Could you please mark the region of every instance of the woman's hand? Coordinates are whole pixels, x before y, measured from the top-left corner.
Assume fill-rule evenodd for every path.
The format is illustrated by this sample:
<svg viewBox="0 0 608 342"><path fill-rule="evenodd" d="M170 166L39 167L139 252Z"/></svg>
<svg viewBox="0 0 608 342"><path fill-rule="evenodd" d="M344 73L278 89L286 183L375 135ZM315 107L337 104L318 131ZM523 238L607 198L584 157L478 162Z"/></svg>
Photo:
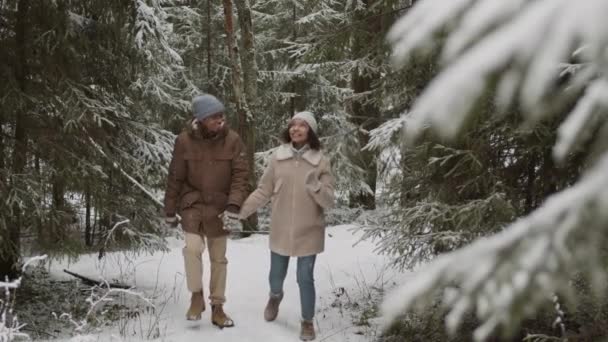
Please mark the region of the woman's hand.
<svg viewBox="0 0 608 342"><path fill-rule="evenodd" d="M320 176L317 170L318 169L311 169L305 176L305 184L308 189L313 192L317 192L320 191L321 187Z"/></svg>

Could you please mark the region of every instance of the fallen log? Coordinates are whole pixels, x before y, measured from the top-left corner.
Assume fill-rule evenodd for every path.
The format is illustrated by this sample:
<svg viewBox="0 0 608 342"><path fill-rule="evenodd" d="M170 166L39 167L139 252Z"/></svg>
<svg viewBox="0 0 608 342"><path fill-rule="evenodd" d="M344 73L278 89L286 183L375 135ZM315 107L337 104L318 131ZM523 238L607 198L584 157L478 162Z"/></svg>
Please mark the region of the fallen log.
<svg viewBox="0 0 608 342"><path fill-rule="evenodd" d="M62 270L68 274L81 280L85 285L94 286L114 288L125 289L129 289L134 288L134 286L124 285L126 284L115 283L111 283L101 280L97 280L75 273L70 271L66 269Z"/></svg>

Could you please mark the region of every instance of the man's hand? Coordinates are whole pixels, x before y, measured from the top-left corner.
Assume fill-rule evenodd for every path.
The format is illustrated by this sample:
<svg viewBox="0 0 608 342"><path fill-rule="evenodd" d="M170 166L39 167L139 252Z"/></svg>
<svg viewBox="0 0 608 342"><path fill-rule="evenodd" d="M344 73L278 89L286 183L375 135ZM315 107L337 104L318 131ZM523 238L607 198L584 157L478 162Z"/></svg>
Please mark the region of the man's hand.
<svg viewBox="0 0 608 342"><path fill-rule="evenodd" d="M226 210L219 216L222 220L224 227L225 230L232 232L242 232L243 230L243 226L239 218L239 217L238 213L233 212Z"/></svg>
<svg viewBox="0 0 608 342"><path fill-rule="evenodd" d="M168 216L164 218L165 224L170 228L175 228L178 226L179 222L179 220L177 216L172 216L170 217Z"/></svg>
<svg viewBox="0 0 608 342"><path fill-rule="evenodd" d="M316 193L317 192L321 189L321 183L319 179L320 178L318 173L316 169L311 169L305 176L305 184L307 188L311 191Z"/></svg>

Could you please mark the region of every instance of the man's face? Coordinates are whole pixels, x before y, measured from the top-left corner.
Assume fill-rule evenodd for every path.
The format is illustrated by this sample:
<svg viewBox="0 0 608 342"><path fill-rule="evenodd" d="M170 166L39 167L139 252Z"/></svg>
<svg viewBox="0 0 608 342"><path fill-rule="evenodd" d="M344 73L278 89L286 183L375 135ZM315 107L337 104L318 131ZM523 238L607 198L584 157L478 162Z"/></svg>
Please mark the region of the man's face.
<svg viewBox="0 0 608 342"><path fill-rule="evenodd" d="M225 118L224 113L218 113L204 119L204 120L198 122L202 125L210 132L215 133L219 132L224 126L225 122Z"/></svg>

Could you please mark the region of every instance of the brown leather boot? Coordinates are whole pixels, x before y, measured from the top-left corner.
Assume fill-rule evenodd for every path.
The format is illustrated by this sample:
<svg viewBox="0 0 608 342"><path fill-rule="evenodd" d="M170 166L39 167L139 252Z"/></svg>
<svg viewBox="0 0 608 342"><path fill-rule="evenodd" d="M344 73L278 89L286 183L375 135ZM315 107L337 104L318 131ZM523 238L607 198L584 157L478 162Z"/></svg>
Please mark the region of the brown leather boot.
<svg viewBox="0 0 608 342"><path fill-rule="evenodd" d="M212 313L211 318L212 324L220 328L221 329L228 327L233 327L234 323L232 319L223 311L223 306L220 304L216 305L212 305Z"/></svg>
<svg viewBox="0 0 608 342"><path fill-rule="evenodd" d="M311 321L306 320L302 320L301 323L301 328L300 339L303 341L309 341L314 340L316 336L312 319Z"/></svg>
<svg viewBox="0 0 608 342"><path fill-rule="evenodd" d="M201 320L201 314L205 309L205 303L203 294L202 290L198 292L193 292L191 298L191 302L190 307L187 312L186 315L187 320Z"/></svg>
<svg viewBox="0 0 608 342"><path fill-rule="evenodd" d="M264 319L267 321L274 321L278 315L280 301L283 299L283 293L278 294L274 294L270 293L268 302L265 308L264 313Z"/></svg>

